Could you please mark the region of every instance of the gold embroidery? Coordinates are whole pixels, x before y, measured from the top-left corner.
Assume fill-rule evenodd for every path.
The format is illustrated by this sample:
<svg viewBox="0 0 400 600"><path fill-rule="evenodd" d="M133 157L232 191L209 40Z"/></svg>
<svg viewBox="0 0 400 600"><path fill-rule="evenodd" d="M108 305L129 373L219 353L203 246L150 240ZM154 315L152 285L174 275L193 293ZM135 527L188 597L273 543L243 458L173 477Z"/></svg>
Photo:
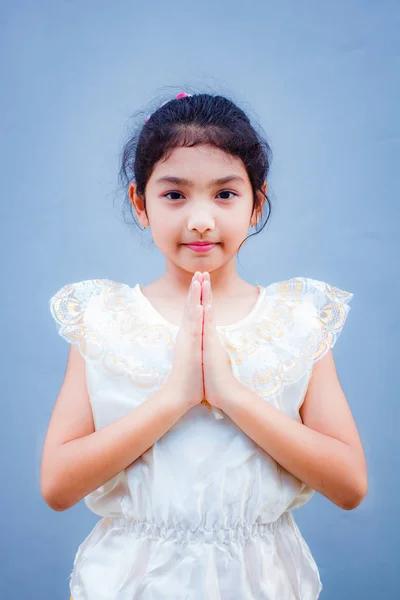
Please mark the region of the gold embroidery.
<svg viewBox="0 0 400 600"><path fill-rule="evenodd" d="M222 342L226 347L233 370L240 381L264 397L270 397L280 393L283 387L300 379L310 368L335 342L343 326L350 308L348 303L354 295L328 284L307 278L295 278L269 286L263 306L252 323L241 327L219 331ZM69 342L77 344L82 355L90 362L99 362L106 372L117 377L128 376L133 384L149 390L164 383L168 377L172 368L173 350L176 331L171 330L166 324L151 324L146 318L141 316L133 290L130 286L106 279L93 279L63 286L50 300L50 309L59 329L59 334ZM165 345L166 358L162 370L151 366L151 347ZM211 411L210 403L204 398L202 402ZM140 345L134 349L133 344Z"/></svg>
<svg viewBox="0 0 400 600"><path fill-rule="evenodd" d="M150 388L162 384L169 373L160 373L155 367L148 370L143 366L137 364L137 358L129 350L129 343L141 340L142 345L150 345L165 342L167 347L171 347L173 342L171 334L164 325L148 326L144 320L138 316L135 304L129 287L114 281L102 279L84 281L64 286L50 299L50 309L59 329L59 334L70 343L75 343L84 357L90 362L100 362L104 370L114 376L128 376L133 383L143 388ZM128 351L121 356L121 350L124 346ZM112 348L116 344L118 353Z"/></svg>
<svg viewBox="0 0 400 600"><path fill-rule="evenodd" d="M262 312L260 318L247 328L245 332L231 332L231 337L225 343L235 365L241 367L245 365L244 357L254 355L255 366L251 370L243 368L240 377L241 382L265 398L279 394L284 386L297 381L308 372L313 363L323 356L334 344L343 326L350 308L348 303L354 295L328 284L308 278L295 278L270 286L272 293L267 299L269 303ZM302 332L295 331L299 326L306 327ZM270 362L264 366L257 366L264 362Z"/></svg>

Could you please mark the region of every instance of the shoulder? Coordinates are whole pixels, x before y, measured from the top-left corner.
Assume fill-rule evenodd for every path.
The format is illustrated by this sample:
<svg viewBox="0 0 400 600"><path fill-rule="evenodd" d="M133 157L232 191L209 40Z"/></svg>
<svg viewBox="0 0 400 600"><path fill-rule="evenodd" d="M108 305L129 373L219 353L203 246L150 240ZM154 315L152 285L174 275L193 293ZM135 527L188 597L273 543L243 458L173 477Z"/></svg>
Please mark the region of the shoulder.
<svg viewBox="0 0 400 600"><path fill-rule="evenodd" d="M71 311L76 310L81 310L85 309L93 298L100 296L106 298L115 294L127 292L131 289L129 285L105 278L100 279L88 279L66 284L60 288L49 298L50 311L57 310L63 305Z"/></svg>
<svg viewBox="0 0 400 600"><path fill-rule="evenodd" d="M82 299L86 297L87 298L94 294L99 294L108 286L117 284L118 283L108 279L89 279L65 284L54 293L50 299L50 303L62 298L73 297Z"/></svg>
<svg viewBox="0 0 400 600"><path fill-rule="evenodd" d="M309 300L313 302L324 302L328 299L334 302L339 302L346 303L350 302L353 297L353 293L344 290L327 282L303 276L299 276L267 285L266 290L272 294L287 298L300 298L305 300Z"/></svg>
<svg viewBox="0 0 400 600"><path fill-rule="evenodd" d="M267 307L271 302L275 302L277 306L283 306L300 315L320 316L329 319L329 317L337 320L339 315L343 321L350 309L349 304L353 297L353 293L344 290L327 282L303 276L298 276L266 286L265 291L265 295L267 302Z"/></svg>
<svg viewBox="0 0 400 600"><path fill-rule="evenodd" d="M72 338L89 320L97 320L102 312L116 312L118 307L129 301L131 288L127 285L113 280L105 279L88 279L66 284L57 290L49 299L49 309L59 329L61 334L68 332L68 336Z"/></svg>
<svg viewBox="0 0 400 600"><path fill-rule="evenodd" d="M328 350L334 346L343 328L350 310L350 302L353 297L352 293L325 281L303 276L299 276L271 284L266 287L266 299L264 317L273 324L287 344L292 345L298 352L314 361L324 355Z"/></svg>
<svg viewBox="0 0 400 600"><path fill-rule="evenodd" d="M246 324L245 336L242 329L229 332L232 351L238 348L238 361L242 363L242 356L254 354L254 363L259 359L261 367L255 380L260 394L266 396L276 395L287 385L296 382L312 370L312 366L333 348L344 326L350 308L349 303L353 294L327 282L303 276L299 276L264 286L264 295L255 319Z"/></svg>
<svg viewBox="0 0 400 600"><path fill-rule="evenodd" d="M59 335L70 343L77 344L82 355L86 358L96 360L101 357L108 343L117 330L119 321L125 316L126 320L123 330L127 329L132 315L133 294L131 286L109 279L88 279L62 285L49 299L49 309L56 324Z"/></svg>

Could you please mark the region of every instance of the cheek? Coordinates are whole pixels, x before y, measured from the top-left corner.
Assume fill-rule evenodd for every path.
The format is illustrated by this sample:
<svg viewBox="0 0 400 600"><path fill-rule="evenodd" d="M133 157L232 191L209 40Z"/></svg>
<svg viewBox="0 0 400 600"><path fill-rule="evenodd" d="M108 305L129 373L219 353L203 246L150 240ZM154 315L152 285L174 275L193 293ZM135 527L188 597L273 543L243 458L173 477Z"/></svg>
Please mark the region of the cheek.
<svg viewBox="0 0 400 600"><path fill-rule="evenodd" d="M229 219L224 220L223 233L222 231L223 238L230 241L235 242L240 238L246 237L248 230L248 221L249 221L247 213L245 214L233 214L229 216Z"/></svg>
<svg viewBox="0 0 400 600"><path fill-rule="evenodd" d="M161 212L150 221L151 225L152 235L155 242L161 247L166 248L170 247L181 241L179 233L179 229L170 217L165 216L165 218Z"/></svg>

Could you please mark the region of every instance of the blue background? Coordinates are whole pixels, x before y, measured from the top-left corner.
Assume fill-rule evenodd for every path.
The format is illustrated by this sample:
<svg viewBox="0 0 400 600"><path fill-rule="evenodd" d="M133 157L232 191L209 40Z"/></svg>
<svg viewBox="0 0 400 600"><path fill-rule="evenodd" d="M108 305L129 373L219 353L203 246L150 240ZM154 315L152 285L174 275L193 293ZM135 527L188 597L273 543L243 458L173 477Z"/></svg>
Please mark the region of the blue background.
<svg viewBox="0 0 400 600"><path fill-rule="evenodd" d="M365 449L369 472L369 493L357 510L345 512L319 494L293 514L320 568L324 600L397 598L399 582L399 394L395 376L398 371L399 297L399 130L400 4L393 1L305 1L158 2L48 1L0 3L1 92L0 99L1 154L2 346L2 490L0 504L2 523L0 572L3 598L38 600L69 599L68 580L76 550L98 519L81 502L66 512L53 512L42 500L39 487L40 462L48 421L64 376L69 346L58 336L48 308L48 299L64 284L91 278L109 278L131 284L147 284L162 274L165 260L151 243L151 235L124 224L117 181L118 161L133 112L173 96L181 90L226 93L262 125L275 152L269 182L274 215L266 229L243 246L238 271L249 282L269 283L299 275L320 279L354 293L350 315L334 352L340 380L353 413Z"/></svg>

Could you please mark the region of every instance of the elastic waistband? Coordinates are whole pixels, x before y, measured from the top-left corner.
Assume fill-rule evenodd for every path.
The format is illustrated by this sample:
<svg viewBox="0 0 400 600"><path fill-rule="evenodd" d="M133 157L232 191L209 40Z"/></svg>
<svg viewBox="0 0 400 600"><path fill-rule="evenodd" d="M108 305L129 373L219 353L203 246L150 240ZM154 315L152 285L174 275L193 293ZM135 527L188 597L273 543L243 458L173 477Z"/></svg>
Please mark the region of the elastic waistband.
<svg viewBox="0 0 400 600"><path fill-rule="evenodd" d="M276 521L269 523L256 523L252 524L244 523L239 523L230 526L210 529L200 528L191 529L183 524L177 524L173 526L165 523L157 523L138 519L128 520L123 517L117 517L108 519L115 528L122 529L124 534L136 537L143 537L153 539L160 539L183 542L214 542L229 543L233 541L244 541L251 537L269 537L273 536L278 528L291 521L292 517L291 512L284 512Z"/></svg>

